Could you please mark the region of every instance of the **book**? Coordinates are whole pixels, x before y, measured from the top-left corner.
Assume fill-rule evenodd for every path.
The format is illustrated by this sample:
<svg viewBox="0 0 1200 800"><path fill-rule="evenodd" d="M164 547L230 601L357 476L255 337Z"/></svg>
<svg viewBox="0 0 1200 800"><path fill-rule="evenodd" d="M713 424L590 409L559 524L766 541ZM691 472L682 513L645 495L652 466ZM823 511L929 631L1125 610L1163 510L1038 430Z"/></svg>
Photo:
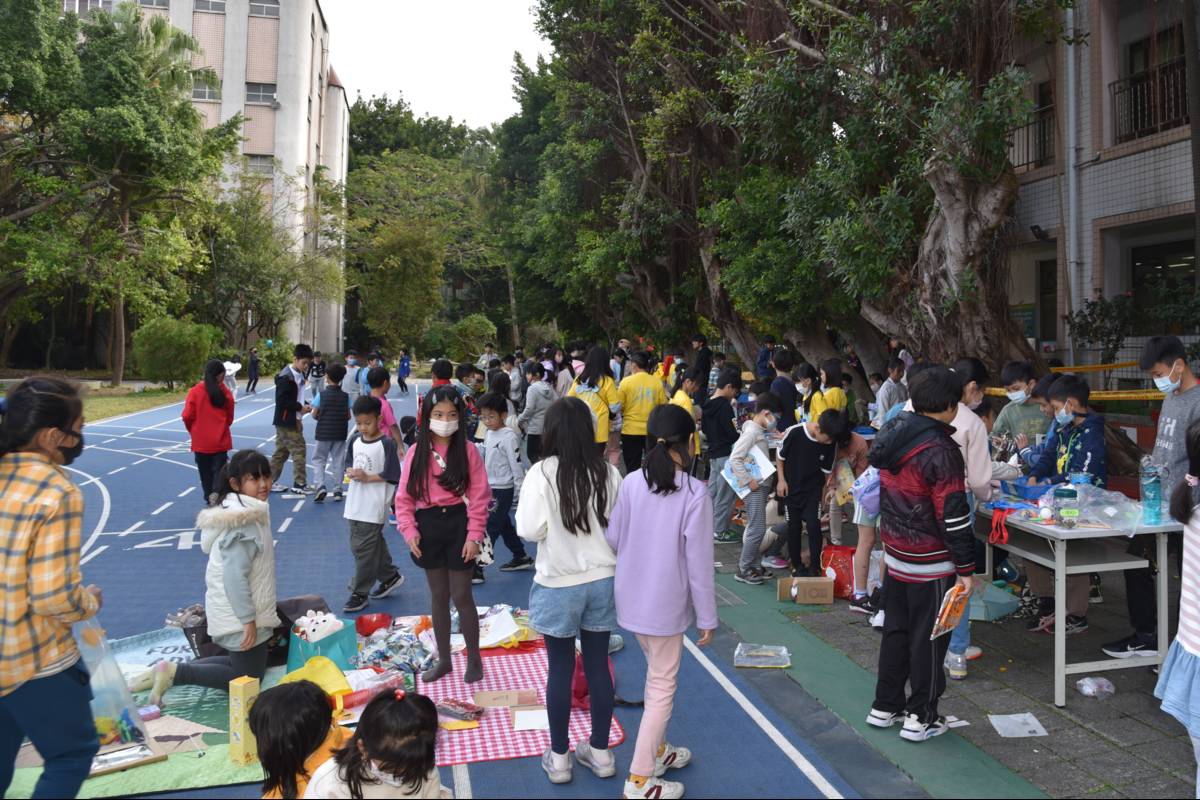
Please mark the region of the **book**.
<svg viewBox="0 0 1200 800"><path fill-rule="evenodd" d="M746 470L750 477L761 484L776 472L776 468L773 462L757 447L751 447L750 455L745 464ZM728 459L722 470L721 475L735 491L740 499L744 499L750 492L748 481L744 482L735 475L732 470L732 459Z"/></svg>

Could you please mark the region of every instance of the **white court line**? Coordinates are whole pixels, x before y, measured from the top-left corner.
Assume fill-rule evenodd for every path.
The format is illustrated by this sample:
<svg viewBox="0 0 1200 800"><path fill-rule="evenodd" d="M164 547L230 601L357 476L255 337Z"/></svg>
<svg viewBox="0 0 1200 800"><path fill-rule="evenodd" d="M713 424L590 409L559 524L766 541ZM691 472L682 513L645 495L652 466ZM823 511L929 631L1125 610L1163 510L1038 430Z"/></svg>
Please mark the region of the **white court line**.
<svg viewBox="0 0 1200 800"><path fill-rule="evenodd" d="M194 464L189 464L157 456L146 456L142 461L149 459L170 463L183 468L193 471L197 469ZM91 446L87 449L92 450L111 452L117 453L128 456L141 456L142 454L112 448L108 448L101 446Z"/></svg>
<svg viewBox="0 0 1200 800"><path fill-rule="evenodd" d="M248 413L236 418L233 423L235 425L250 417L268 410L273 410L275 404L271 403L266 405L262 408Z"/></svg>
<svg viewBox="0 0 1200 800"><path fill-rule="evenodd" d="M711 676L803 774L825 798L842 798L843 796L829 781L784 735L759 709L752 704L749 700L699 648L691 639L685 636L683 642L685 647L697 660Z"/></svg>
<svg viewBox="0 0 1200 800"><path fill-rule="evenodd" d="M148 460L149 456L133 462L133 465L138 465L142 463L144 463L144 461Z"/></svg>
<svg viewBox="0 0 1200 800"><path fill-rule="evenodd" d="M115 438L111 438L104 441L103 444L107 444L116 441L116 439Z"/></svg>
<svg viewBox="0 0 1200 800"><path fill-rule="evenodd" d="M164 511L172 505L174 501L168 501L162 505L150 514L152 515L157 515Z"/></svg>
<svg viewBox="0 0 1200 800"><path fill-rule="evenodd" d="M97 556L108 548L108 545L102 545L88 553L80 559L80 566L84 565L93 558Z"/></svg>
<svg viewBox="0 0 1200 800"><path fill-rule="evenodd" d="M66 470L82 476L88 480L84 484L80 484L81 487L90 483L95 483L101 493L102 501L102 509L100 518L92 533L81 549L81 555L85 555L96 540L107 523L111 509L111 499L107 487L99 478L69 466L64 466Z"/></svg>
<svg viewBox="0 0 1200 800"><path fill-rule="evenodd" d="M109 475L113 475L118 473L126 469L126 467L119 467L112 470L107 473Z"/></svg>
<svg viewBox="0 0 1200 800"><path fill-rule="evenodd" d="M277 530L278 533L282 533L286 531L290 525L294 518L289 516L289 517L285 519Z"/></svg>
<svg viewBox="0 0 1200 800"><path fill-rule="evenodd" d="M188 528L147 529L140 527L145 522L140 522L123 531L107 531L102 533L102 535L115 535L122 538L131 533L146 534L169 533L177 533L196 530L195 526Z"/></svg>
<svg viewBox="0 0 1200 800"><path fill-rule="evenodd" d="M178 499L186 496L195 490L194 486L186 489L177 495Z"/></svg>
<svg viewBox="0 0 1200 800"><path fill-rule="evenodd" d="M455 797L461 800L471 800L473 794L468 766L465 764L457 764L452 766L452 777Z"/></svg>
<svg viewBox="0 0 1200 800"><path fill-rule="evenodd" d="M300 499L293 508L293 513L299 512L303 506L306 500Z"/></svg>
<svg viewBox="0 0 1200 800"><path fill-rule="evenodd" d="M123 537L129 533L136 531L141 528L144 524L144 519L143 521L139 521L133 524L123 531L117 533L118 536Z"/></svg>

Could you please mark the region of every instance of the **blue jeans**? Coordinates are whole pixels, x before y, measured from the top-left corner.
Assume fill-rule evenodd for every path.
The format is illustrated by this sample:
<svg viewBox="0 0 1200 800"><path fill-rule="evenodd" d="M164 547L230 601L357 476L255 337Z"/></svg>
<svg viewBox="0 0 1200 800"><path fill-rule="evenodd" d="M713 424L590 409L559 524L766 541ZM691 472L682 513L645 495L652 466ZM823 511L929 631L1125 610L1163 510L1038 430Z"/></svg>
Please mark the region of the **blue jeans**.
<svg viewBox="0 0 1200 800"><path fill-rule="evenodd" d="M963 616L959 623L951 633L949 647L949 653L962 656L970 644L970 616L969 605L967 611ZM973 493L968 490L967 495L970 512L970 522L973 531L974 525L977 501Z"/></svg>
<svg viewBox="0 0 1200 800"><path fill-rule="evenodd" d="M89 673L81 661L61 673L27 682L11 693L0 698L0 796L4 795L12 782L15 761L23 740L27 735L44 760L44 768L32 794L33 798L74 798L90 772L92 760L100 747L90 705L92 697Z"/></svg>
<svg viewBox="0 0 1200 800"><path fill-rule="evenodd" d="M545 636L574 640L583 631L606 633L615 630L617 626L614 592L614 577L607 578L567 587L547 587L534 582L531 587L529 606L531 628Z"/></svg>

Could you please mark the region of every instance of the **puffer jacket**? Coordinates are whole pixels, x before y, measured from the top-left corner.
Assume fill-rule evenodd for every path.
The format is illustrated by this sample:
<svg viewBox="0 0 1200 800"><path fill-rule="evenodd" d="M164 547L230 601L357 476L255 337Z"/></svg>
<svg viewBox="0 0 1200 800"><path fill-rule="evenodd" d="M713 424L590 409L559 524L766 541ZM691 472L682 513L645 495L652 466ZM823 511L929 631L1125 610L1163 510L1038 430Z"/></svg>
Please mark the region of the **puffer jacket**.
<svg viewBox="0 0 1200 800"><path fill-rule="evenodd" d="M215 639L240 632L250 619L240 620L227 585L248 586L254 621L262 637L280 624L276 609L276 584L273 541L268 503L246 495L228 494L220 505L204 509L197 517L196 524L201 534L201 548L209 557L206 573L205 607L209 635ZM226 575L228 549L240 541L250 541L255 547L255 556L250 560L248 576Z"/></svg>
<svg viewBox="0 0 1200 800"><path fill-rule="evenodd" d="M974 572L974 546L969 507L965 491L965 467L961 450L951 437L954 428L935 419L911 412L904 412L883 427L872 443L867 460L880 472L880 530L889 572L893 578L910 583L922 583L956 574L968 576Z"/></svg>

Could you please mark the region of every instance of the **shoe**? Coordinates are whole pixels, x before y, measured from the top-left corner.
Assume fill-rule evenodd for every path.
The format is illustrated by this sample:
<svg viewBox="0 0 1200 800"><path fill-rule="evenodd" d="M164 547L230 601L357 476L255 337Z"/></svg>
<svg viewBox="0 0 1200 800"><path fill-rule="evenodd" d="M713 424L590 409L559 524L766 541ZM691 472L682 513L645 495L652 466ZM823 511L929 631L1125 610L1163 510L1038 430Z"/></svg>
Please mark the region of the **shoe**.
<svg viewBox="0 0 1200 800"><path fill-rule="evenodd" d="M905 716L904 712L892 712L882 711L872 707L866 719L867 724L871 725L878 728L891 728L895 723L903 721Z"/></svg>
<svg viewBox="0 0 1200 800"><path fill-rule="evenodd" d="M397 526L398 521L394 513L390 513L389 515L387 524L390 526Z"/></svg>
<svg viewBox="0 0 1200 800"><path fill-rule="evenodd" d="M405 578L398 570L392 578L384 582L379 583L369 594L370 599L381 599L388 596L403 585Z"/></svg>
<svg viewBox="0 0 1200 800"><path fill-rule="evenodd" d="M368 599L366 595L355 593L350 596L343 608L343 613L352 613L360 611L368 606Z"/></svg>
<svg viewBox="0 0 1200 800"><path fill-rule="evenodd" d="M740 542L742 539L742 532L730 529L714 535L714 540L719 543L727 543Z"/></svg>
<svg viewBox="0 0 1200 800"><path fill-rule="evenodd" d="M656 756L654 777L661 777L669 769L677 769L685 767L689 764L692 758L692 752L687 748L674 746L669 743L664 743L664 748L662 753Z"/></svg>
<svg viewBox="0 0 1200 800"><path fill-rule="evenodd" d="M526 556L519 558L514 558L508 562L500 566L500 571L505 572L509 572L527 570L534 568L535 562L533 558Z"/></svg>
<svg viewBox="0 0 1200 800"><path fill-rule="evenodd" d="M870 597L866 595L855 595L849 602L849 610L853 612L865 614L869 616L873 614L876 609L872 606Z"/></svg>
<svg viewBox="0 0 1200 800"><path fill-rule="evenodd" d="M968 674L967 661L964 654L956 654L948 651L944 661L944 666L948 672L948 677L954 680L965 680Z"/></svg>
<svg viewBox="0 0 1200 800"><path fill-rule="evenodd" d="M483 568L477 564L474 569L471 581L472 585L479 585L485 583L486 579Z"/></svg>
<svg viewBox="0 0 1200 800"><path fill-rule="evenodd" d="M915 714L908 714L900 734L901 738L915 742L921 742L944 733L948 730L944 717L939 717L929 722L921 722Z"/></svg>
<svg viewBox="0 0 1200 800"><path fill-rule="evenodd" d="M1101 588L1101 579L1099 574L1093 573L1091 576L1091 583L1089 593L1089 604L1102 604L1104 601Z"/></svg>
<svg viewBox="0 0 1200 800"><path fill-rule="evenodd" d="M304 495L308 495L313 494L315 490L315 486L304 484L306 485L295 484L292 488L292 492Z"/></svg>
<svg viewBox="0 0 1200 800"><path fill-rule="evenodd" d="M628 798L670 800L678 800L684 797L684 785L678 782L663 780L657 777L649 777L641 787L632 781L625 780L621 797Z"/></svg>
<svg viewBox="0 0 1200 800"><path fill-rule="evenodd" d="M869 618L869 623L871 627L878 631L883 631L885 620L885 611L881 608Z"/></svg>
<svg viewBox="0 0 1200 800"><path fill-rule="evenodd" d="M271 493L282 493L286 492L290 489L287 485L279 483L274 483L271 488Z"/></svg>
<svg viewBox="0 0 1200 800"><path fill-rule="evenodd" d="M976 660L982 657L983 653L982 649L977 646L971 645L966 648L964 656L967 661L971 661Z"/></svg>
<svg viewBox="0 0 1200 800"><path fill-rule="evenodd" d="M743 583L750 585L762 585L766 580L759 574L751 569L744 572L739 572L734 575L734 580Z"/></svg>
<svg viewBox="0 0 1200 800"><path fill-rule="evenodd" d="M316 491L314 498L314 503L323 503L327 495L327 489L323 486Z"/></svg>
<svg viewBox="0 0 1200 800"><path fill-rule="evenodd" d="M344 492L340 489L338 489L333 492L332 497L334 501L340 502L344 500Z"/></svg>
<svg viewBox="0 0 1200 800"><path fill-rule="evenodd" d="M556 769L553 762L551 749L547 748L542 757L541 762L541 766L552 784L564 784L572 781L573 773L569 758L567 760L567 767L564 769Z"/></svg>
<svg viewBox="0 0 1200 800"><path fill-rule="evenodd" d="M1027 632L1050 632L1053 628L1055 616L1053 613L1033 618L1026 627Z"/></svg>
<svg viewBox="0 0 1200 800"><path fill-rule="evenodd" d="M1110 657L1122 659L1134 657L1158 657L1157 646L1153 639L1145 639L1135 633L1120 640L1104 645L1101 650Z"/></svg>
<svg viewBox="0 0 1200 800"><path fill-rule="evenodd" d="M1085 633L1088 629L1089 625L1086 617L1080 617L1072 615L1068 615L1066 619L1066 626L1065 631L1066 635L1071 635Z"/></svg>
<svg viewBox="0 0 1200 800"><path fill-rule="evenodd" d="M595 752L587 741L581 741L576 744L575 753L575 758L581 767L590 769L595 776L603 779L613 777L616 773L616 759L610 751L604 750L609 755L608 764L601 763L596 759Z"/></svg>
<svg viewBox="0 0 1200 800"><path fill-rule="evenodd" d="M760 563L763 569L782 570L788 569L789 565L788 561L778 556L767 556L762 559Z"/></svg>

